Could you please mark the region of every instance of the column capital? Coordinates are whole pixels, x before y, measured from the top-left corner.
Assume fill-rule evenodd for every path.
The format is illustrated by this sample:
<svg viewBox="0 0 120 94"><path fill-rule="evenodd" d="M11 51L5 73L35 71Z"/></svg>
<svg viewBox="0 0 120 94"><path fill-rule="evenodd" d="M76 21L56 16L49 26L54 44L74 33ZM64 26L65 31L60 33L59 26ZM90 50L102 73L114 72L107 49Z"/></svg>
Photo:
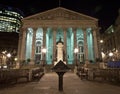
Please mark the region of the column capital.
<svg viewBox="0 0 120 94"><path fill-rule="evenodd" d="M23 31L19 33L19 37L26 37L26 31L28 30L23 29Z"/></svg>
<svg viewBox="0 0 120 94"><path fill-rule="evenodd" d="M53 31L57 31L58 28L55 27L51 27L51 28Z"/></svg>
<svg viewBox="0 0 120 94"><path fill-rule="evenodd" d="M20 33L23 34L23 32L26 32L28 28L27 27L24 27L20 28Z"/></svg>
<svg viewBox="0 0 120 94"><path fill-rule="evenodd" d="M74 31L77 31L77 27L72 27L73 32Z"/></svg>
<svg viewBox="0 0 120 94"><path fill-rule="evenodd" d="M36 27L32 27L33 31L36 32L38 28Z"/></svg>
<svg viewBox="0 0 120 94"><path fill-rule="evenodd" d="M42 27L43 31L47 31L48 28L51 28L49 27Z"/></svg>
<svg viewBox="0 0 120 94"><path fill-rule="evenodd" d="M67 31L69 29L66 27L62 27L62 29L63 31Z"/></svg>
<svg viewBox="0 0 120 94"><path fill-rule="evenodd" d="M97 28L92 28L92 31L98 31L102 28L99 27L95 27Z"/></svg>
<svg viewBox="0 0 120 94"><path fill-rule="evenodd" d="M80 28L84 31L85 31L87 30L87 26L86 28L84 27Z"/></svg>

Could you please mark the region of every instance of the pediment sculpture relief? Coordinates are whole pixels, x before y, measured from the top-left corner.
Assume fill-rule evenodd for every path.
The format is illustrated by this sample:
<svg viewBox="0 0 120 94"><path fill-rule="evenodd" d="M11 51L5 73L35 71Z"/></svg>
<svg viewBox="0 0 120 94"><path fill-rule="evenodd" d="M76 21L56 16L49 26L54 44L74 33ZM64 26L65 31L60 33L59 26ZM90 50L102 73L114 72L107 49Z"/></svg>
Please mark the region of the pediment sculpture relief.
<svg viewBox="0 0 120 94"><path fill-rule="evenodd" d="M32 19L37 20L91 20L91 18L87 16L73 11L67 10L63 8L56 8L58 9L49 10L45 12L41 13L37 13L39 14L33 16L32 18L32 16L27 18L27 20L34 20Z"/></svg>

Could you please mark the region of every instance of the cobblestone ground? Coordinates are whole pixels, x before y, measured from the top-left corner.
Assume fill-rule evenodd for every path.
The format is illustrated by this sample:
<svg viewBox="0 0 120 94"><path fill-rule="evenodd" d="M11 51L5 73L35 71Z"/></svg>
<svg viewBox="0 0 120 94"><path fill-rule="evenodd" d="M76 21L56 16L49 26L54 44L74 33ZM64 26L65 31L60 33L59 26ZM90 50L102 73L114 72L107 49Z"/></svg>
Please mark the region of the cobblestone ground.
<svg viewBox="0 0 120 94"><path fill-rule="evenodd" d="M111 85L106 83L94 82L85 80L81 80L76 74L72 73L68 73L70 72L66 73L65 72L63 79L64 77L63 84L63 90L64 88L63 92L59 92L58 89L58 77L56 73L47 73L38 81L34 81L34 82L18 84L6 87L7 88L1 88L0 90L0 94L120 94L120 86Z"/></svg>

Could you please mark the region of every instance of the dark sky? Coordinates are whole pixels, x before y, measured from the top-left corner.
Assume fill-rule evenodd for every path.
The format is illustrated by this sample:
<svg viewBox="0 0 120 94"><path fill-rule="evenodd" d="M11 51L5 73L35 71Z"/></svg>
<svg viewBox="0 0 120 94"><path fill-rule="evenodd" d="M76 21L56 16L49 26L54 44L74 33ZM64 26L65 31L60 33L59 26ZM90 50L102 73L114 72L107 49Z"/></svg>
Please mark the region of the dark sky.
<svg viewBox="0 0 120 94"><path fill-rule="evenodd" d="M114 22L118 15L118 10L120 7L120 1L118 0L110 0L112 1L108 0L61 0L60 6L71 10L85 14L96 18L99 19L99 23L100 27L104 30L109 26L112 24L114 24ZM24 13L24 17L26 17L30 15L37 14L35 13L43 12L43 11L55 8L59 6L59 0L31 0L33 1L29 0L0 0L0 4L2 4L13 7L20 9Z"/></svg>

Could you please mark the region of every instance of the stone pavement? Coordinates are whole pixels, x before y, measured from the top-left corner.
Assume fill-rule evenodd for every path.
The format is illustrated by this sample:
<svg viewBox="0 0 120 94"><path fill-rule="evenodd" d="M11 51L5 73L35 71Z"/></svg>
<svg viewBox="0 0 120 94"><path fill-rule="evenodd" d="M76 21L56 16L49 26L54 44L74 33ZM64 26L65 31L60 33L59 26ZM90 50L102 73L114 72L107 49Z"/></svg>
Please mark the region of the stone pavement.
<svg viewBox="0 0 120 94"><path fill-rule="evenodd" d="M94 82L93 81L81 80L76 74L69 72L65 73L63 79L64 77L63 82L63 90L64 88L63 92L59 92L58 89L58 77L56 73L52 72L51 73L47 73L38 81L31 82L27 83L17 84L13 86L5 88L0 89L0 94L120 94L120 87L118 86L111 85L106 83Z"/></svg>

